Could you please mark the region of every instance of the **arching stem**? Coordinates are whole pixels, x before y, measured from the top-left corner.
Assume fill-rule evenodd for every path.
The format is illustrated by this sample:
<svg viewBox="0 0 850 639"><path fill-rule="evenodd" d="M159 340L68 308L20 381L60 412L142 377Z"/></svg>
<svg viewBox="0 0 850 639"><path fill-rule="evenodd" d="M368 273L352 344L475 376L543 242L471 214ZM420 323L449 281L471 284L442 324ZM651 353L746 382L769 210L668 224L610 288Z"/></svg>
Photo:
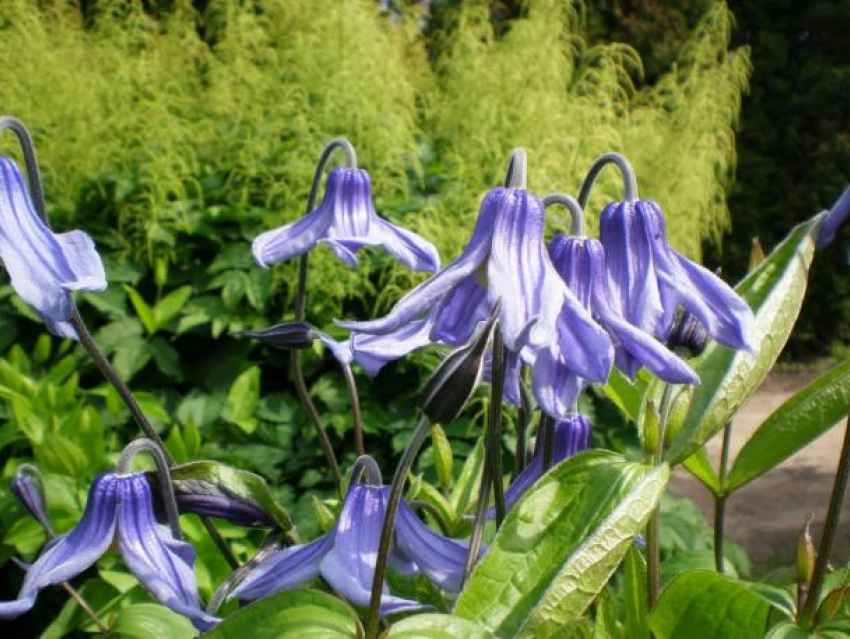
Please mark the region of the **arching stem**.
<svg viewBox="0 0 850 639"><path fill-rule="evenodd" d="M584 212L582 207L577 200L568 194L560 193L548 194L544 199L544 208L556 204L562 205L568 209L571 217L571 223L569 233L572 236L584 236L585 232L584 216Z"/></svg>
<svg viewBox="0 0 850 639"><path fill-rule="evenodd" d="M591 190L602 169L609 164L615 165L619 170L623 179L623 199L627 201L633 201L638 199L638 191L637 182L634 170L627 158L619 153L606 153L595 160L588 172L583 183L579 194L578 201L582 209L586 208Z"/></svg>
<svg viewBox="0 0 850 639"><path fill-rule="evenodd" d="M350 401L354 431L355 449L358 456L365 455L364 433L362 415L357 387L351 366L347 364L342 364L342 368Z"/></svg>
<svg viewBox="0 0 850 639"><path fill-rule="evenodd" d="M395 517L404 489L407 477L419 452L430 434L431 426L429 420L423 415L416 427L397 467L390 487L377 555L366 628L366 639L376 639L379 628L379 612L381 596L394 529Z"/></svg>
<svg viewBox="0 0 850 639"><path fill-rule="evenodd" d="M528 426L532 416L533 406L529 391L523 381L524 375L521 374L519 387L520 391L520 404L518 408L517 419L517 426L515 450L515 465L514 478L524 470L527 464L527 434Z"/></svg>
<svg viewBox="0 0 850 639"><path fill-rule="evenodd" d="M182 535L179 524L179 514L168 462L160 447L150 439L142 438L133 441L125 447L119 458L117 466L117 474L122 477L132 473L132 461L137 454L144 452L148 453L154 460L156 467L157 482L159 486L161 497L172 534L175 539L182 540Z"/></svg>
<svg viewBox="0 0 850 639"><path fill-rule="evenodd" d="M512 153L509 162L504 183L506 188L518 188L523 189L527 188L527 156L525 150L521 148L517 148Z"/></svg>
<svg viewBox="0 0 850 639"><path fill-rule="evenodd" d="M499 325L497 324L494 330L492 340L491 393L490 403L488 409L488 419L485 440L485 465L490 466L493 485L497 528L505 518L505 507L502 464L502 405L504 386L506 350Z"/></svg>
<svg viewBox="0 0 850 639"><path fill-rule="evenodd" d="M31 198L38 214L45 223L49 225L39 166L32 136L24 123L12 116L1 116L0 121L0 133L6 130L10 130L14 132L20 143L25 161Z"/></svg>

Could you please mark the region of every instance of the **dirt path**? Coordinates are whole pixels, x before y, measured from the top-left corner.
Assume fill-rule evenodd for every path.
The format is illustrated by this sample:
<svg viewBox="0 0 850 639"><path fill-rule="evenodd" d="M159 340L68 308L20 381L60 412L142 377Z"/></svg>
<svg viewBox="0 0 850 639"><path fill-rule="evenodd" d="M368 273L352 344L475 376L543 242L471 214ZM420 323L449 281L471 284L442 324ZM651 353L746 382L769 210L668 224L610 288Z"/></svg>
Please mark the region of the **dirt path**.
<svg viewBox="0 0 850 639"><path fill-rule="evenodd" d="M726 510L726 535L747 550L756 574L779 565L793 564L796 541L807 519L814 515L813 532L817 543L826 512L834 473L843 438L843 428L833 427L814 442L773 470L738 491L728 500ZM734 422L730 453L730 462L759 424L795 392L827 369L828 365L819 365L799 372L785 372L772 374L743 407ZM673 494L690 497L701 507L710 523L713 519L713 500L704 487L684 470L677 469L670 484ZM834 561L846 559L850 553L850 496L845 500L842 519L833 554ZM709 455L716 465L719 458L722 437L719 433L708 445Z"/></svg>

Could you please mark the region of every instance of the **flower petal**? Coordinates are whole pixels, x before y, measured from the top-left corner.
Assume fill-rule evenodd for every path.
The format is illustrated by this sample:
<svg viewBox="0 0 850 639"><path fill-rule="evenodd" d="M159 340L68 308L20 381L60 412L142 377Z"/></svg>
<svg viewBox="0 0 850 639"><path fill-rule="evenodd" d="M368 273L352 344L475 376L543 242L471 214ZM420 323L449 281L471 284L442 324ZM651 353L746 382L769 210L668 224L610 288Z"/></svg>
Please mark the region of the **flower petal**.
<svg viewBox="0 0 850 639"><path fill-rule="evenodd" d="M378 217L377 223L384 248L398 261L405 266L416 271L430 271L435 272L439 270L440 262L438 251L434 245L417 234L395 225Z"/></svg>
<svg viewBox="0 0 850 639"><path fill-rule="evenodd" d="M490 251L491 238L497 209L493 204L492 190L482 204L471 239L459 257L444 269L416 287L399 300L387 316L377 319L363 322L349 321L334 321L339 326L353 331L376 334L385 334L397 330L403 326L429 310L465 278L476 272L485 261Z"/></svg>
<svg viewBox="0 0 850 639"><path fill-rule="evenodd" d="M425 318L411 322L398 330L384 335L376 335L353 333L350 339L354 359L369 375L376 375L384 365L391 361L397 360L418 349L433 344L431 337L433 322L430 316Z"/></svg>
<svg viewBox="0 0 850 639"><path fill-rule="evenodd" d="M322 560L332 547L334 539L334 531L309 543L286 548L278 551L252 569L236 588L228 595L228 599L237 598L247 601L251 601L269 596L277 592L297 587L319 576L319 567Z"/></svg>
<svg viewBox="0 0 850 639"><path fill-rule="evenodd" d="M116 525L116 513L118 501L116 477L111 473L99 476L92 484L84 514L77 526L67 533L53 540L28 570L17 601L0 603L0 617L7 618L15 617L31 608L40 589L71 579L91 566L107 551L113 539Z"/></svg>
<svg viewBox="0 0 850 639"><path fill-rule="evenodd" d="M415 563L421 573L441 588L453 594L461 590L469 544L445 537L433 531L419 519L403 499L399 505L396 517L395 539L398 549ZM482 548L481 554L487 550Z"/></svg>
<svg viewBox="0 0 850 639"><path fill-rule="evenodd" d="M431 336L434 341L440 341L453 346L459 346L467 342L478 323L488 318L492 309L492 304L487 297L487 291L476 282L474 275L470 275L456 285L443 299L436 312L436 318Z"/></svg>
<svg viewBox="0 0 850 639"><path fill-rule="evenodd" d="M70 317L72 305L69 289L99 290L105 287L105 278L101 261L90 238L78 230L56 237L36 213L20 172L16 164L8 158L0 158L0 255L9 274L15 291L44 318L52 322L66 322Z"/></svg>
<svg viewBox="0 0 850 639"><path fill-rule="evenodd" d="M338 520L333 547L321 561L320 572L330 585L346 599L359 606L368 607L370 601L372 584L383 522L386 511L386 497L383 488L364 485L355 485L350 488ZM422 608L423 604L383 594L379 613L386 615L402 611Z"/></svg>
<svg viewBox="0 0 850 639"><path fill-rule="evenodd" d="M118 541L120 551L129 569L146 589L158 600L172 610L189 618L199 630L209 630L221 620L206 613L201 606L194 573L195 552L191 544L175 539L168 528L157 523L154 515L151 488L143 472L118 478Z"/></svg>
<svg viewBox="0 0 850 639"><path fill-rule="evenodd" d="M324 202L315 210L297 221L260 234L252 241L252 253L257 264L262 267L268 267L276 263L283 262L308 252L326 233L332 221L332 212Z"/></svg>
<svg viewBox="0 0 850 639"><path fill-rule="evenodd" d="M538 353L533 368L533 393L543 411L557 419L562 419L573 411L578 396L583 386L582 379L561 360L557 347L543 348Z"/></svg>
<svg viewBox="0 0 850 639"><path fill-rule="evenodd" d="M833 242L839 228L846 220L850 214L850 187L848 187L833 205L830 210L821 223L818 232L816 247L819 249L823 248Z"/></svg>

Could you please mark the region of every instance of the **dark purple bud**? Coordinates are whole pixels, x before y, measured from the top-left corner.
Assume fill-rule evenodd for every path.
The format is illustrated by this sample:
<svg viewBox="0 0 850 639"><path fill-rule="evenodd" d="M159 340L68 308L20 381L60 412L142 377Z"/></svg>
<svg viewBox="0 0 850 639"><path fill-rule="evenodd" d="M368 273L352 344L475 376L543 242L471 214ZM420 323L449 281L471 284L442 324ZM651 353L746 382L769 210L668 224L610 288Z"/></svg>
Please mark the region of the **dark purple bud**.
<svg viewBox="0 0 850 639"><path fill-rule="evenodd" d="M691 312L680 309L678 313L666 342L668 348L673 351L682 352L691 357L696 357L704 351L709 337L705 327Z"/></svg>
<svg viewBox="0 0 850 639"><path fill-rule="evenodd" d="M467 343L449 354L439 366L427 383L420 398L420 408L432 423L446 424L451 423L462 411L471 397L481 379L484 367L484 357L499 314L500 304L497 304L487 321L480 323Z"/></svg>
<svg viewBox="0 0 850 639"><path fill-rule="evenodd" d="M848 187L834 204L828 213L824 218L819 229L816 245L818 249L822 248L830 244L834 241L839 228L841 227L850 215L850 187Z"/></svg>
<svg viewBox="0 0 850 639"><path fill-rule="evenodd" d="M191 488L184 485L196 483L201 487L205 486L203 482L194 482L187 480L182 482L175 482L175 495L178 509L181 514L188 513L225 519L237 525L244 527L260 527L271 528L276 527L275 523L265 511L253 504L233 496L229 496L219 491L217 494L205 494L201 492L193 492Z"/></svg>
<svg viewBox="0 0 850 639"><path fill-rule="evenodd" d="M301 321L293 321L279 324L266 329L255 331L243 331L236 334L237 336L257 339L281 349L305 348L310 347L317 335L315 327L309 323Z"/></svg>
<svg viewBox="0 0 850 639"><path fill-rule="evenodd" d="M34 519L36 519L50 536L54 534L51 522L47 510L42 478L37 468L25 463L18 468L11 483L11 491Z"/></svg>

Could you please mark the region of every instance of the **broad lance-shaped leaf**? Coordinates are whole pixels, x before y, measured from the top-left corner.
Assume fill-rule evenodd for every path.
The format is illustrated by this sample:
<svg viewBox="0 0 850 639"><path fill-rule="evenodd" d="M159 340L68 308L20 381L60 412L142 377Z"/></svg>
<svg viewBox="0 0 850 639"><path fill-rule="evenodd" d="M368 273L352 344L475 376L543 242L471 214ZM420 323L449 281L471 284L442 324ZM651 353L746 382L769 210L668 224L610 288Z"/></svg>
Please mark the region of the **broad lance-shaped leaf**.
<svg viewBox="0 0 850 639"><path fill-rule="evenodd" d="M548 473L513 506L487 553L476 568L458 600L454 613L458 616L478 621L499 637L562 637L565 628L578 619L605 585L660 500L669 474L667 465L653 467L627 461L623 456L605 451L591 451L569 458Z"/></svg>
<svg viewBox="0 0 850 639"><path fill-rule="evenodd" d="M227 617L220 625L203 636L209 639L319 639L360 639L363 635L356 613L347 603L328 593L307 589L284 591L256 602Z"/></svg>
<svg viewBox="0 0 850 639"><path fill-rule="evenodd" d="M721 637L725 639L750 639L764 635L771 606L755 592L749 584L712 571L694 570L682 573L667 585L653 611L650 620L650 627L656 639L672 639L708 637Z"/></svg>
<svg viewBox="0 0 850 639"><path fill-rule="evenodd" d="M275 526L286 532L293 530L293 524L288 514L273 497L265 481L261 476L214 461L197 461L174 467L170 471L180 512L194 512L199 514L222 517L244 525ZM149 479L155 481L155 474L149 473Z"/></svg>
<svg viewBox="0 0 850 639"><path fill-rule="evenodd" d="M736 288L736 292L744 298L755 313L754 355L742 350L733 350L713 342L699 358L691 362L702 382L696 386L687 416L666 457L670 463L678 464L692 454L724 426L759 385L773 366L789 336L798 315L806 289L808 273L814 250L814 240L821 214L795 227L758 268L750 273Z"/></svg>
<svg viewBox="0 0 850 639"><path fill-rule="evenodd" d="M805 446L845 417L850 407L850 360L824 375L790 398L763 422L743 447L736 458L728 479L726 491L730 492L763 474Z"/></svg>
<svg viewBox="0 0 850 639"><path fill-rule="evenodd" d="M460 636L464 639L489 639L495 636L478 623L451 615L439 614L417 614L393 624L389 630L381 635L381 639L456 639Z"/></svg>

